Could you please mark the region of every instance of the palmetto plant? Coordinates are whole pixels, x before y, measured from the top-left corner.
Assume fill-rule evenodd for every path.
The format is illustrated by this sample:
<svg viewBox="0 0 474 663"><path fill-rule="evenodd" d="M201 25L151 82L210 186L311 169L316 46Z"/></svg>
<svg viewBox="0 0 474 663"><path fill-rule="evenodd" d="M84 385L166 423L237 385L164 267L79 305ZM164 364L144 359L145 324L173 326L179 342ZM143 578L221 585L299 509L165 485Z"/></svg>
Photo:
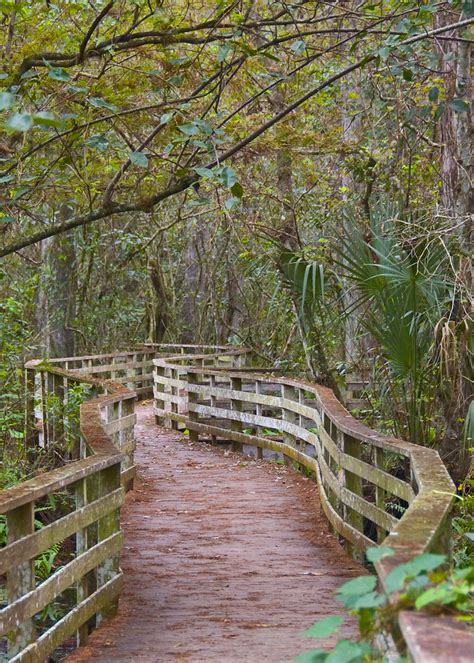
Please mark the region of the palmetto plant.
<svg viewBox="0 0 474 663"><path fill-rule="evenodd" d="M391 205L379 205L372 212L368 222L362 223L348 212L342 233L334 243L334 269L326 275L327 283L344 280L344 287L352 289L352 297L340 300L344 318L356 314L362 326L370 335L379 391L378 395L385 410L390 410L395 432L419 444L430 444L443 437L443 390L459 391L459 383L462 378L462 359L456 330L463 327L459 303L462 298L456 276L455 259L449 245L449 234L430 219L405 215ZM315 301L325 307L323 270L320 264L293 256L288 258L287 279L300 297L302 307ZM447 329L453 342L443 343L442 338Z"/></svg>
<svg viewBox="0 0 474 663"><path fill-rule="evenodd" d="M432 419L439 369L439 349L435 341L435 331L437 324L451 314L455 293L451 256L444 242L435 234L414 234L414 230L421 226L418 220L400 218L391 208L378 207L372 214L368 226L364 229L353 219L349 219L337 250L339 257L338 263L347 279L352 283L357 293L350 310L344 312L348 316L357 308L363 307L362 323L374 340L381 358L380 366L386 393L401 401L404 418L404 431L414 443L427 443L432 437L433 423Z"/></svg>

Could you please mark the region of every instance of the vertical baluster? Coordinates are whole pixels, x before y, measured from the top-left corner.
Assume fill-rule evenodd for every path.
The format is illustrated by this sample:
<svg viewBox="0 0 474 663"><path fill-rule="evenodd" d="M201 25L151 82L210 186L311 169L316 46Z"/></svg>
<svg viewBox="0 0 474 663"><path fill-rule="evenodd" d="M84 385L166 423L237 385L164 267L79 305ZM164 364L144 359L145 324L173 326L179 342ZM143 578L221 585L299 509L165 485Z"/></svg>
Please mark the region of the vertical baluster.
<svg viewBox="0 0 474 663"><path fill-rule="evenodd" d="M12 567L7 573L7 593L8 603L11 604L33 590L35 586L34 560L28 560ZM7 543L12 543L34 532L34 503L30 502L7 513L6 519L8 535ZM8 657L11 658L17 654L24 648L35 640L35 630L32 618L19 623L16 630L9 634L8 641Z"/></svg>

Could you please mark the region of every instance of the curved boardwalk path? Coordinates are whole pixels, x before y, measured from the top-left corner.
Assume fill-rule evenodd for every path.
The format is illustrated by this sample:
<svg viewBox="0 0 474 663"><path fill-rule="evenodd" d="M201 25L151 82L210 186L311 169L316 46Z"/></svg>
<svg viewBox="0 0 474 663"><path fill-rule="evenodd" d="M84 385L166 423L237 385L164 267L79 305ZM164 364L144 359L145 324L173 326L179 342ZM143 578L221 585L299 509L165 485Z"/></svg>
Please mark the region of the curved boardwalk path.
<svg viewBox="0 0 474 663"><path fill-rule="evenodd" d="M137 446L136 457L141 477L134 491L128 495L122 514L125 544L122 560L126 581L117 616L92 634L88 645L68 657L68 663L95 661L102 663L133 661L137 663L235 663L286 662L302 651L330 643L301 637L301 632L319 618L341 611L332 594L340 584L361 572L361 568L347 556L329 531L319 510L316 485L286 467L263 461L257 461L201 443L192 443L182 434L156 427L150 406L138 405ZM351 635L353 625L347 625L344 635Z"/></svg>

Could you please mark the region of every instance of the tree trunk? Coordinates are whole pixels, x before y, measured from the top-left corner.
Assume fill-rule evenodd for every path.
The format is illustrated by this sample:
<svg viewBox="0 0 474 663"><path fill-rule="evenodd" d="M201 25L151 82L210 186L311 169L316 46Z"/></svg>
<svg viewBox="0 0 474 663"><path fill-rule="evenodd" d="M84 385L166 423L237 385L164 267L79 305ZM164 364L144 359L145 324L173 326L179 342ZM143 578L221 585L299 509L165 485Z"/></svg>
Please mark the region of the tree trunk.
<svg viewBox="0 0 474 663"><path fill-rule="evenodd" d="M181 315L181 327L180 342L185 343L197 343L202 341L200 331L200 309L205 297L205 275L203 271L203 263L201 259L209 242L209 230L206 222L197 221L195 226L192 221L187 227L186 234L189 239L185 248L184 271L182 280L183 292Z"/></svg>
<svg viewBox="0 0 474 663"><path fill-rule="evenodd" d="M39 349L40 353L50 357L65 357L74 355L75 349L75 342L73 326L75 314L76 282L76 260L74 231L62 234L42 241L41 246L42 266L40 270L37 297L36 317L39 336ZM67 205L63 205L60 210L61 221L65 221L72 216L72 208Z"/></svg>
<svg viewBox="0 0 474 663"><path fill-rule="evenodd" d="M472 51L471 44L466 42L443 41L438 47L445 84L446 108L440 119L439 128L442 146L440 163L441 177L441 201L446 215L451 218L458 239L459 257L456 278L468 294L471 290L473 280L471 259L473 244L473 226L474 198L472 184L472 148L473 134L472 111L472 74L471 69ZM456 373L445 377L440 388L446 425L445 434L440 449L440 453L456 479L461 480L469 468L469 454L465 452L462 441L463 431L462 421L467 412L471 393L469 380L468 321L472 312L468 301L458 294L455 319L448 319L445 324L456 339ZM447 12L438 12L437 25L447 25L451 19Z"/></svg>
<svg viewBox="0 0 474 663"><path fill-rule="evenodd" d="M161 343L165 336L169 326L170 321L169 300L163 271L158 261L151 256L148 260L148 271L151 285L150 294L150 300L148 303L148 338L150 343Z"/></svg>

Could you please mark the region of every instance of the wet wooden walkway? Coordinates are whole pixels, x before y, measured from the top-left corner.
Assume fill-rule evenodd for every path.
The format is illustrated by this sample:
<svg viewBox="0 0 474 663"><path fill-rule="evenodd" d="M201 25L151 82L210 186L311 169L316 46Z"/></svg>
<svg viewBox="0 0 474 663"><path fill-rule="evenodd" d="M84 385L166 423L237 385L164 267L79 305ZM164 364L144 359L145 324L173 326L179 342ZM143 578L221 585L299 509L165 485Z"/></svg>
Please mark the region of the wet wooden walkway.
<svg viewBox="0 0 474 663"><path fill-rule="evenodd" d="M122 517L125 540L122 562L126 580L117 617L102 625L91 637L88 645L68 657L68 663L95 661L102 663L165 663L169 662L198 663L277 663L291 661L294 656L316 645L316 641L301 636L301 632L319 618L341 612L332 592L341 584L363 570L347 557L328 529L319 507L316 486L311 482L286 467L266 461L257 461L201 443L192 443L184 435L156 427L150 405L138 405L137 446L136 458L140 469L136 490L128 494ZM347 625L343 634L351 635L354 626Z"/></svg>

